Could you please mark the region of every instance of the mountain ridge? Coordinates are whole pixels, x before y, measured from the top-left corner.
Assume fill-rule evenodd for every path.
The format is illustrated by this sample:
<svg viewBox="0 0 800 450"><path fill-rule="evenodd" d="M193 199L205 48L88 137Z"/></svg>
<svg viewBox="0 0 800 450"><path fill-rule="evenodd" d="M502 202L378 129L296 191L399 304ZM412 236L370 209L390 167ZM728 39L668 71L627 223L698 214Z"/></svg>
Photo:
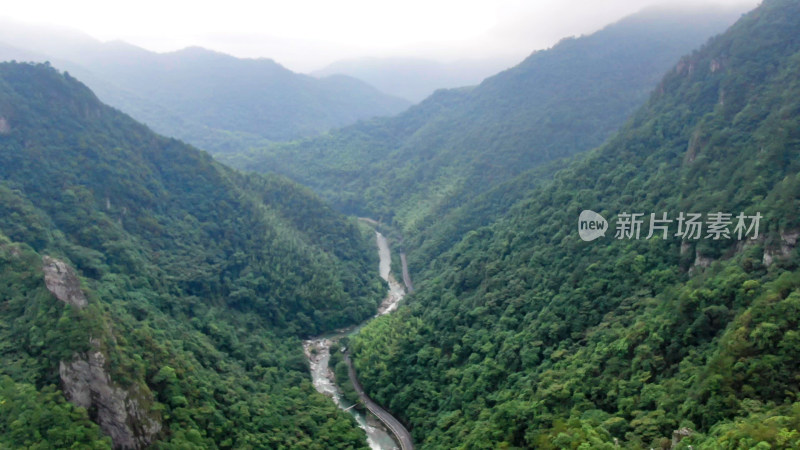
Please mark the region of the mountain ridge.
<svg viewBox="0 0 800 450"><path fill-rule="evenodd" d="M314 138L219 157L222 161L247 170L278 172L312 188L340 210L353 214L379 217L411 236L454 206L532 167L600 145L646 98L665 70L679 57L731 23L731 13L699 17L679 12L656 17L651 13L630 17L586 37L565 39L549 50L537 51L515 67L488 78L476 87L437 92L397 117L367 121Z"/></svg>
<svg viewBox="0 0 800 450"><path fill-rule="evenodd" d="M347 83L326 81L290 71L270 58L244 59L199 47L191 47L167 53L156 53L121 41L101 42L69 30L53 31L47 28L8 22L0 34L0 43L26 51L25 58L38 62L50 61L54 66L74 73L89 84L104 101L128 113L161 133L183 139L209 151L242 150L258 142L293 139L316 134L363 119L400 112L411 104L407 101L390 96L359 80L351 79ZM7 60L20 58L19 52L7 49L0 57ZM50 37L57 32L58 39Z"/></svg>
<svg viewBox="0 0 800 450"><path fill-rule="evenodd" d="M800 295L797 200L800 191L798 86L795 75L800 71L800 5L795 1L768 0L699 50L685 56L666 73L646 104L607 143L562 165L548 181L534 170L516 180L516 200L494 220L464 232L441 256L419 253L415 292L397 316L375 320L349 346L365 390L410 424L413 435L426 447L437 448L455 441L467 447L606 448L790 448L800 444L800 405L793 393L798 391L796 332ZM693 240L674 235L680 211L708 214L716 211L762 217L758 237ZM609 219L607 237L585 243L577 234L579 213L588 208ZM625 213L644 213L645 222L640 239L617 239L612 232ZM667 237L644 238L649 212L672 219Z"/></svg>
<svg viewBox="0 0 800 450"><path fill-rule="evenodd" d="M364 438L353 419L315 391L309 380L300 338L357 323L375 313L384 288L372 269L377 263L371 235L355 222L334 212L309 191L281 177L244 175L215 162L211 156L177 140L159 136L128 116L102 103L85 85L45 64L1 63L0 68L0 117L6 125L0 135L0 295L3 300L0 363L0 446L15 448L57 442L91 448L163 445L204 447L237 446L365 447ZM57 298L60 283L87 300L67 303ZM57 273L76 274L67 281L51 284ZM18 420L26 410L37 412L23 423ZM114 439L110 443L89 419Z"/></svg>
<svg viewBox="0 0 800 450"><path fill-rule="evenodd" d="M357 59L337 61L323 68L309 73L314 76L321 77L338 74L349 75L369 83L384 92L404 98L415 103L422 101L438 89L449 89L479 84L485 78L513 65L515 61L510 58L489 58L474 60L461 60L447 63L418 58L386 58L369 57Z"/></svg>

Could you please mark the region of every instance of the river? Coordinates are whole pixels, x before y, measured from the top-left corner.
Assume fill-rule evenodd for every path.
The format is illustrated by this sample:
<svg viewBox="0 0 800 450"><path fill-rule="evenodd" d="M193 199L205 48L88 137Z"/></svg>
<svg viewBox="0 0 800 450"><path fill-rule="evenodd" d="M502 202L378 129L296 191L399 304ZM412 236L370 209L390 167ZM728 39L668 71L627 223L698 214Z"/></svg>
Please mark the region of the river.
<svg viewBox="0 0 800 450"><path fill-rule="evenodd" d="M360 427L366 431L368 444L372 450L390 450L401 448L392 433L388 432L381 422L371 413L363 414L348 404L343 404L342 393L336 383L334 374L329 365L331 345L342 337L354 334L373 318L361 324L308 340L303 343L304 351L309 363L314 387L319 392L330 397L336 404L340 408L347 411L354 416ZM387 295L379 307L376 317L390 313L396 309L406 293L404 286L395 279L391 271L391 252L386 238L381 233L376 231L376 241L380 260L379 265L379 275L388 283L388 291Z"/></svg>

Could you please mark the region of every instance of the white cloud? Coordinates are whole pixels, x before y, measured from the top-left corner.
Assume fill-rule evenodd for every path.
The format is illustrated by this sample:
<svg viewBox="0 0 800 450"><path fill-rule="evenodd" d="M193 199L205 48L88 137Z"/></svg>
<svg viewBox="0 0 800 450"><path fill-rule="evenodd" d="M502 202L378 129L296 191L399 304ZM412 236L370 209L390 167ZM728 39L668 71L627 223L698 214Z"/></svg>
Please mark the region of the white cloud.
<svg viewBox="0 0 800 450"><path fill-rule="evenodd" d="M494 55L525 55L536 49L549 46L562 37L589 33L641 8L664 0L412 0L397 1L363 0L315 0L271 1L231 0L211 2L182 0L148 0L126 1L88 0L29 0L22 2L7 2L0 14L19 20L73 27L103 40L121 39L157 51L168 51L191 45L200 45L239 56L271 57L293 69L303 71L314 69L338 59L362 56L406 56L411 55L448 59ZM719 3L744 3L755 6L757 0L710 0Z"/></svg>

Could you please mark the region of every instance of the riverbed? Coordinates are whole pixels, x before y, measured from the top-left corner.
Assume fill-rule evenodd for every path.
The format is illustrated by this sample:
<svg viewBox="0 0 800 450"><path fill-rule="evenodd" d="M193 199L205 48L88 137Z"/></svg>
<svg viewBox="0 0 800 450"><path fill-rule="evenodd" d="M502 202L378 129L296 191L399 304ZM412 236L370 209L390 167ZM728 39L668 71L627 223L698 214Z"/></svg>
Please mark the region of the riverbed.
<svg viewBox="0 0 800 450"><path fill-rule="evenodd" d="M333 371L329 366L331 345L343 337L351 335L355 333L373 318L361 323L362 324L304 341L303 345L305 354L309 362L313 385L317 391L331 398L339 408L347 411L354 416L360 427L366 431L368 444L372 450L386 450L399 449L400 445L393 436L371 413L363 414L348 404L343 404L343 399L341 391L337 385ZM379 275L387 282L388 288L387 295L379 307L376 317L390 313L396 309L406 293L404 286L395 279L391 271L391 251L386 238L381 233L376 231L376 240L379 257Z"/></svg>

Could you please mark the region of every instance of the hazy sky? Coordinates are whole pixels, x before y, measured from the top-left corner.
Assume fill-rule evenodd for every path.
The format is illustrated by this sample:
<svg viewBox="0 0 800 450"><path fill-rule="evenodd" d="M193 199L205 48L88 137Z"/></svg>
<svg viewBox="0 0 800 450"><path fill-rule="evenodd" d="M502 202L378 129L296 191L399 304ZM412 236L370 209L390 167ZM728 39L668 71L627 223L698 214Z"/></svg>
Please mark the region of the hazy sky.
<svg viewBox="0 0 800 450"><path fill-rule="evenodd" d="M651 5L678 2L667 0L362 0L230 0L210 2L199 0L24 0L4 3L0 15L22 21L71 27L102 40L120 39L156 51L169 51L192 45L198 45L243 57L270 57L293 70L303 72L320 68L335 60L367 56L418 56L442 60L496 56L508 56L520 59L534 50L549 47L563 37L590 33L613 21ZM755 6L759 0L703 0L709 3Z"/></svg>

